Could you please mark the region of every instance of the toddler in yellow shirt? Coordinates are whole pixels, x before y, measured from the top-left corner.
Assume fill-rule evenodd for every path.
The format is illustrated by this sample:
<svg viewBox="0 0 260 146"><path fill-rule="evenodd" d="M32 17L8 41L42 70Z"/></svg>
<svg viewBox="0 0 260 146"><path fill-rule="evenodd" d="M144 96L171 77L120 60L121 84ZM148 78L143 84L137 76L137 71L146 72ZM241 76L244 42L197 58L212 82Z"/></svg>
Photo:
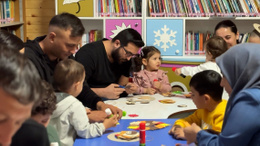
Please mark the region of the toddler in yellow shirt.
<svg viewBox="0 0 260 146"><path fill-rule="evenodd" d="M220 86L221 80L221 75L215 71L211 70L206 70L196 74L192 77L190 82L189 84L191 91L191 97L193 101L197 108L197 109L194 113L187 117L176 121L173 126L169 132L169 134L173 135L176 139L186 139L184 135L183 129L188 126L189 126L193 123L195 123L201 127L203 129L207 129L211 131L213 130L217 133L221 132L224 115L227 102L226 100L222 100L223 87Z"/></svg>

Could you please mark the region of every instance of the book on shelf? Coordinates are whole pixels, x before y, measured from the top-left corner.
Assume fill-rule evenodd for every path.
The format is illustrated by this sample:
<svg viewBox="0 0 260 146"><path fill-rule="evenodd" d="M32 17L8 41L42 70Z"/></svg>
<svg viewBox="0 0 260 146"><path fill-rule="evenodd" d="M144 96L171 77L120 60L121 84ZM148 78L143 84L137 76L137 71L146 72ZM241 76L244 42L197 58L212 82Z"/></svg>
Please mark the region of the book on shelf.
<svg viewBox="0 0 260 146"><path fill-rule="evenodd" d="M254 16L260 17L260 4L259 0L148 0L147 2L149 13L148 11L148 16L152 16L150 17L157 16L162 17L166 16L181 17L185 16L192 17L208 17L215 16L228 17L232 16L237 17L237 16L244 17L242 16L256 17Z"/></svg>
<svg viewBox="0 0 260 146"><path fill-rule="evenodd" d="M102 39L102 31L100 30L92 29L94 30L90 30L88 34L89 38L88 36L88 41L89 43L97 41Z"/></svg>
<svg viewBox="0 0 260 146"><path fill-rule="evenodd" d="M98 15L98 16L103 17L134 17L141 16L141 10L142 6L141 0L99 0L97 5Z"/></svg>
<svg viewBox="0 0 260 146"><path fill-rule="evenodd" d="M0 24L4 24L11 23L14 21L15 8L14 1L10 0L3 0L5 1L0 1L0 19L1 23Z"/></svg>

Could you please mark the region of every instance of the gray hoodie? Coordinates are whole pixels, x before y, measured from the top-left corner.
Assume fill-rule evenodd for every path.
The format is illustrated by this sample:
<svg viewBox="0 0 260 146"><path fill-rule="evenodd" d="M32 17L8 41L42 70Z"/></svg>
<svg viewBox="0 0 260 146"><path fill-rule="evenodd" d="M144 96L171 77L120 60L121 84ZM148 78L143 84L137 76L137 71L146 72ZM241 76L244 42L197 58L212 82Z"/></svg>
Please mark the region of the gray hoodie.
<svg viewBox="0 0 260 146"><path fill-rule="evenodd" d="M56 110L54 111L49 124L54 126L58 133L60 139L61 145L62 146L72 146L77 134L79 137L86 138L91 138L99 136L101 136L105 130L103 123L89 123L89 120L87 115L86 110L82 103L75 98L74 96L64 93L56 93L57 99Z"/></svg>

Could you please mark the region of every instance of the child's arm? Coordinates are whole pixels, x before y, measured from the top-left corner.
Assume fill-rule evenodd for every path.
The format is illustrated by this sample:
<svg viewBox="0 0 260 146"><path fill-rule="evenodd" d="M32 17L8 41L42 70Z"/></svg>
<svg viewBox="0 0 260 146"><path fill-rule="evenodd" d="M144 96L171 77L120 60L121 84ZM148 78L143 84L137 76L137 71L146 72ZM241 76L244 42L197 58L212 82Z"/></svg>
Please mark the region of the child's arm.
<svg viewBox="0 0 260 146"><path fill-rule="evenodd" d="M201 125L201 117L202 119L201 114L201 110L199 109L197 109L194 113L184 118L176 120L174 124L175 125L179 125L184 128L188 126L190 126L191 123L196 123L197 125Z"/></svg>
<svg viewBox="0 0 260 146"><path fill-rule="evenodd" d="M139 94L142 94L143 92L143 87L141 86L143 81L139 76L138 73L135 72L132 81L133 79L133 83L137 86L137 90L133 93Z"/></svg>
<svg viewBox="0 0 260 146"><path fill-rule="evenodd" d="M198 115L199 115L197 111L194 112L194 113L189 116L185 118L176 120L173 126L169 132L169 134L174 135L174 137L178 139L179 138L184 139L184 137L183 128L191 126L190 125L190 123L196 123L200 124L200 119Z"/></svg>
<svg viewBox="0 0 260 146"><path fill-rule="evenodd" d="M162 77L160 81L157 80L157 82L155 79L154 83L154 87L156 87L159 91L160 92L162 93L169 92L172 90L171 85L170 85L168 77L165 71L159 70L162 75Z"/></svg>
<svg viewBox="0 0 260 146"><path fill-rule="evenodd" d="M79 137L86 138L91 138L99 136L101 136L105 130L103 123L90 123L85 108L80 101L76 101L78 102L73 103L69 110L70 110L70 114L68 117L70 126L72 126L76 132Z"/></svg>
<svg viewBox="0 0 260 146"><path fill-rule="evenodd" d="M214 70L218 72L219 69L216 64L210 61L203 63L197 66L192 67L188 66L184 67L181 68L181 73L187 76L192 76L199 72L206 70Z"/></svg>
<svg viewBox="0 0 260 146"><path fill-rule="evenodd" d="M136 73L135 71L133 78L133 83L137 85L138 88L137 89L135 93L138 94L155 94L156 90L152 88L149 87L148 84L150 84L150 82L146 77L142 71ZM146 84L148 87L149 88L146 88ZM152 86L151 84L150 86Z"/></svg>

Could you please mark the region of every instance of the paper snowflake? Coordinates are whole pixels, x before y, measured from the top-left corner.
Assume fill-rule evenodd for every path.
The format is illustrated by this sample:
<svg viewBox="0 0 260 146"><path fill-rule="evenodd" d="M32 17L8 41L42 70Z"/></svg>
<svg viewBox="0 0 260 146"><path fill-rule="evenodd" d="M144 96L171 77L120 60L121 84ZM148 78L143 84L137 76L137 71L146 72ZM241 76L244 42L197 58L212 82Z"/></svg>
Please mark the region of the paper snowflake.
<svg viewBox="0 0 260 146"><path fill-rule="evenodd" d="M168 49L170 44L170 46L176 45L174 46L178 45L174 42L177 40L171 38L175 38L176 37L175 33L176 35L177 31L174 31L170 30L170 32L168 32L169 30L165 24L164 27L165 28L161 28L162 32L162 34L160 30L154 31L155 37L155 38L158 37L160 38L158 39L153 40L155 41L153 45L156 45L161 48L164 49L165 53L167 48ZM162 43L164 44L160 46L160 43ZM169 42L169 46L168 44Z"/></svg>

